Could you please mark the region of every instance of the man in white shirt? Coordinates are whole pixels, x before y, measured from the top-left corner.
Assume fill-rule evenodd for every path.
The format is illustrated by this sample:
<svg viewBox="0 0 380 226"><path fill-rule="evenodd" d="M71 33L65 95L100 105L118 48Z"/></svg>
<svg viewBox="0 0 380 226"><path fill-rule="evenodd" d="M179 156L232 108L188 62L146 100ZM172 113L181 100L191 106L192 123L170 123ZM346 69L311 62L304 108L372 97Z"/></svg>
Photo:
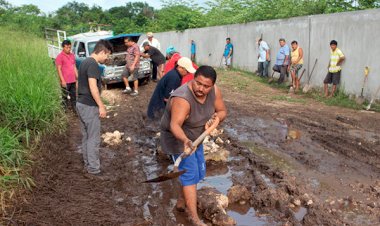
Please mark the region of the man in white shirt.
<svg viewBox="0 0 380 226"><path fill-rule="evenodd" d="M258 61L259 65L258 72L259 76L264 77L268 77L268 68L270 61L270 49L267 43L260 38L258 41L259 47Z"/></svg>
<svg viewBox="0 0 380 226"><path fill-rule="evenodd" d="M140 47L140 51L144 52L145 50L143 46L143 43L148 42L150 46L152 46L159 50L161 50L160 47L160 42L156 39L153 37L153 33L151 32L149 32L146 34L147 38L142 41ZM153 68L152 73L152 79L153 81L157 81L157 69L158 65L156 65L153 61L152 63Z"/></svg>

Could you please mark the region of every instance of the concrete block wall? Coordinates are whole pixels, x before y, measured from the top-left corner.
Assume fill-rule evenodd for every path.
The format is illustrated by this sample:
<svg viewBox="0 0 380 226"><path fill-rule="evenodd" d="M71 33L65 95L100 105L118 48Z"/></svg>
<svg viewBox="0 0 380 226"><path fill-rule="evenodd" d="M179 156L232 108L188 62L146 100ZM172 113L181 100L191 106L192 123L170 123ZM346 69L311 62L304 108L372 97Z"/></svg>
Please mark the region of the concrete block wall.
<svg viewBox="0 0 380 226"><path fill-rule="evenodd" d="M280 37L285 38L289 47L292 40L297 40L304 51L304 67L306 71L301 82L305 83L314 63L318 59L316 66L311 79L311 84L320 88L326 74L330 51L329 42L333 39L337 40L338 46L346 56L346 60L343 65L341 84L346 93L360 95L364 74L364 66L370 66L370 72L364 94L368 99L380 84L380 48L378 42L380 38L380 9L360 11L302 17L229 25L186 30L182 32L171 31L171 32L156 33L155 36L161 43L163 53L169 45L173 45L184 56L190 57L190 40L195 40L197 47L197 61L201 64L205 64L218 67L220 64L226 37L230 37L234 47L233 67L253 72L257 69L257 54L256 39L262 35L264 40L268 43L271 49L271 67L274 66L276 54L280 47L278 41Z"/></svg>

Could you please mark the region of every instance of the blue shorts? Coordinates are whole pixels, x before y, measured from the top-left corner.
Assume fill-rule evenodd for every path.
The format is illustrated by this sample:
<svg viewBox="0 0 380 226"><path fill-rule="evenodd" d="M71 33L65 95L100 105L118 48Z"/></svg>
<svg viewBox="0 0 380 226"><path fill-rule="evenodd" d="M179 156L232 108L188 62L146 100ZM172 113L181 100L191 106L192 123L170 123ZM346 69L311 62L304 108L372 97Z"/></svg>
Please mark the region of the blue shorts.
<svg viewBox="0 0 380 226"><path fill-rule="evenodd" d="M182 186L186 186L193 185L198 183L205 177L206 173L206 165L204 157L203 147L202 143L193 154L183 159L182 160L179 166L179 170L183 170L186 169L187 171L179 177ZM175 155L171 155L174 162L179 156L179 154Z"/></svg>

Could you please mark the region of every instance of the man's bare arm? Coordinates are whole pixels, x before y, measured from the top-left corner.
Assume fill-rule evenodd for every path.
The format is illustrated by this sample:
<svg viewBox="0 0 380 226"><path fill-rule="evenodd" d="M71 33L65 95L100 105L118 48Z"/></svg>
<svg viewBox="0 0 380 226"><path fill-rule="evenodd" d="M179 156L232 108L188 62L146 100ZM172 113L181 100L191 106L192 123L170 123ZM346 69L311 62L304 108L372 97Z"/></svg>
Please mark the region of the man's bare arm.
<svg viewBox="0 0 380 226"><path fill-rule="evenodd" d="M60 82L61 86L66 86L66 81L64 79L62 72L62 65L58 65L56 66L58 74L58 75L60 79Z"/></svg>
<svg viewBox="0 0 380 226"><path fill-rule="evenodd" d="M182 128L182 126L184 122L188 116L190 112L190 104L184 99L179 97L175 97L171 99L171 116L170 129L174 136L178 139L185 143L189 141L188 137L187 137Z"/></svg>
<svg viewBox="0 0 380 226"><path fill-rule="evenodd" d="M222 97L222 94L219 88L215 85L215 93L216 97L215 102L215 111L217 115L217 116L220 120L221 123L226 117L227 115L227 110Z"/></svg>
<svg viewBox="0 0 380 226"><path fill-rule="evenodd" d="M97 85L97 80L94 78L88 78L89 86L91 94L93 98L97 104L99 108L99 116L102 118L106 117L106 110L104 105L100 97L100 94Z"/></svg>

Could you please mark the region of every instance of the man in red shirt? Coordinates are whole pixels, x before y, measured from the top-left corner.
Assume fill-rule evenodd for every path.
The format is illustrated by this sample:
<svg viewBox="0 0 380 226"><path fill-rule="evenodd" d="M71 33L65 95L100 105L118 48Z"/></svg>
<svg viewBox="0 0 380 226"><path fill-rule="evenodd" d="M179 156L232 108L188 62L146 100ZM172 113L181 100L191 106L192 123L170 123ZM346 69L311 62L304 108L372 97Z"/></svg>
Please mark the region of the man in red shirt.
<svg viewBox="0 0 380 226"><path fill-rule="evenodd" d="M166 50L166 55L167 61L164 68L164 75L170 71L175 68L177 61L182 57L179 52L177 52L173 46L169 46ZM190 73L189 73L183 77L181 82L181 86L182 85L186 83L194 78L194 74ZM194 63L192 63L193 67L198 70L198 66Z"/></svg>
<svg viewBox="0 0 380 226"><path fill-rule="evenodd" d="M56 66L60 81L63 93L63 102L66 107L68 106L68 101L70 101L72 109L75 109L76 101L76 84L78 76L78 72L75 63L75 57L73 53L71 53L71 42L68 40L64 40L62 43L62 51L57 57L55 61Z"/></svg>

